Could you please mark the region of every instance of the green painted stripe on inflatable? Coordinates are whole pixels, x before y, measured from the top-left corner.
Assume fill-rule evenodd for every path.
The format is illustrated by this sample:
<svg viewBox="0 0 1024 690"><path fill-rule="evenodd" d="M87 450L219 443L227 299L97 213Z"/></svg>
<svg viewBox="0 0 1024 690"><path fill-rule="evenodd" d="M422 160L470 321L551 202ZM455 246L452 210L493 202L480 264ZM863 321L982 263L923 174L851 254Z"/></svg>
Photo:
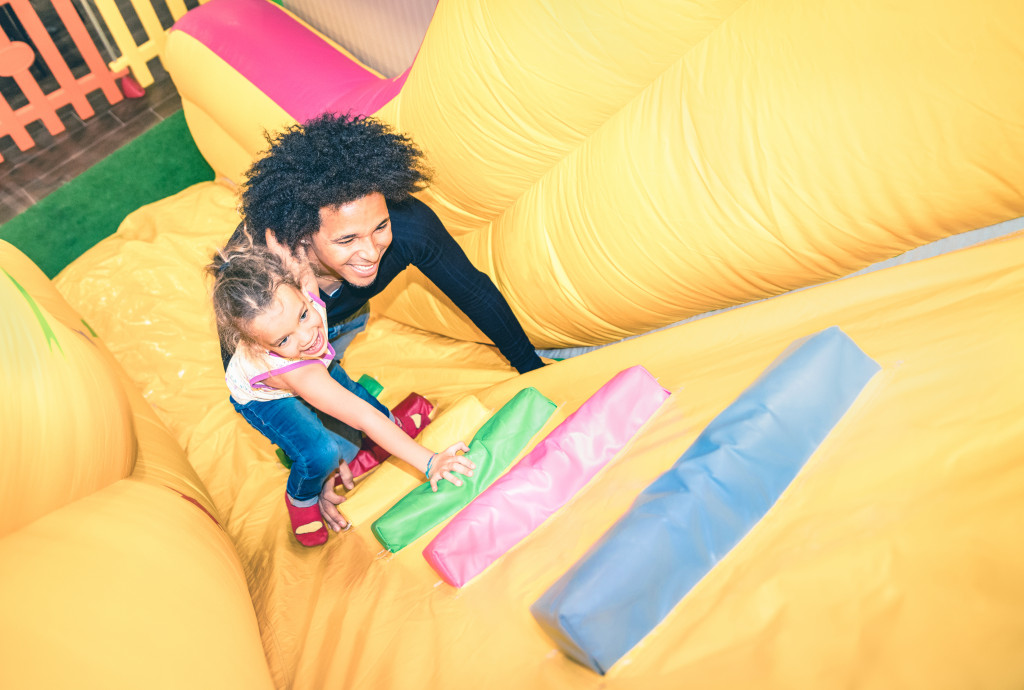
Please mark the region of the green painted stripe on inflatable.
<svg viewBox="0 0 1024 690"><path fill-rule="evenodd" d="M391 552L397 552L464 507L499 477L549 419L556 409L555 404L533 388L524 388L489 419L478 431L469 445L468 454L476 466L472 477L462 477L464 484L460 488L443 479L439 484L437 493L432 491L428 482L411 491L372 524L372 532L381 544Z"/></svg>
<svg viewBox="0 0 1024 690"><path fill-rule="evenodd" d="M62 356L64 355L63 350L52 327L50 325L42 311L34 299L20 283L4 269L0 269L11 281L19 292L27 302L41 327L48 346L51 352L55 343Z"/></svg>

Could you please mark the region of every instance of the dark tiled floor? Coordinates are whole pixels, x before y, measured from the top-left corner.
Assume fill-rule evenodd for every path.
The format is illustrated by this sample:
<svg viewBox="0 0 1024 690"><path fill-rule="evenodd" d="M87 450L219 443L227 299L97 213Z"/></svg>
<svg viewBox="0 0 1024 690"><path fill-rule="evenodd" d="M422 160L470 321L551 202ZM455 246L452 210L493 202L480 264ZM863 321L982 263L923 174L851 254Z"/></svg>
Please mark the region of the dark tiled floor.
<svg viewBox="0 0 1024 690"><path fill-rule="evenodd" d="M37 122L29 128L37 145L26 151L20 151L9 136L0 138L0 152L5 160L0 163L0 225L31 206L62 185L182 108L180 99L169 76L156 64L152 69L156 80L139 99L125 99L111 107L100 91L94 92L89 99L96 112L89 120L81 120L70 105L59 111L66 130L54 136L49 134L41 123Z"/></svg>

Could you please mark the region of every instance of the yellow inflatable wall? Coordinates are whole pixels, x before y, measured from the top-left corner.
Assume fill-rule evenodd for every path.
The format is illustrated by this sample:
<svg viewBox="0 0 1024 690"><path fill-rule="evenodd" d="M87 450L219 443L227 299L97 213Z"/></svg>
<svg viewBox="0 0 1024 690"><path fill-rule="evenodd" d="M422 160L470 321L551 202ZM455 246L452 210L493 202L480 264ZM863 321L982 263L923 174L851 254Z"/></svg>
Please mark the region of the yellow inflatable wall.
<svg viewBox="0 0 1024 690"><path fill-rule="evenodd" d="M493 275L539 348L601 344L672 323L682 318L834 278L935 239L1024 214L1021 184L1024 162L1010 142L1021 142L1019 114L1024 108L1020 5L1013 0L991 3L984 12L962 1L843 2L705 0L700 2L587 3L440 2L419 60L402 94L381 112L424 146L439 174L428 199L479 265ZM394 285L376 307L402 323L469 339L483 338L462 317L431 296L423 277Z"/></svg>
<svg viewBox="0 0 1024 690"><path fill-rule="evenodd" d="M929 241L1024 215L1023 6L1016 2L863 2L519 2L443 0L402 94L380 113L422 144L438 174L424 197L507 295L536 345L613 344L520 377L415 275L374 300L370 325L345 354L349 374L375 376L389 405L414 389L438 403L427 446L465 440L520 389L532 385L559 406L542 437L619 370L642 363L673 395L635 440L563 510L460 591L442 583L420 554L440 526L397 554L382 553L369 524L419 481L389 462L361 481L342 507L355 526L317 550L302 549L291 539L280 501L287 475L269 446L228 405L201 265L238 223L235 190L207 182L139 210L50 284L15 249L0 245L4 375L18 396L3 404L3 501L0 505L0 686L124 687L435 688L1018 688L1024 685L1024 556L1019 536L1024 525L1023 319L1024 233L843 281L835 278ZM659 626L603 678L565 658L528 613L531 605L792 341L837 324L883 368L763 520L695 587ZM230 71L203 69L181 41L169 67L180 91L233 98L208 124L232 135L252 131L250 92ZM239 135L210 160L217 171L235 170L251 139ZM738 309L651 332L688 316L748 301ZM199 139L221 136L190 119Z"/></svg>

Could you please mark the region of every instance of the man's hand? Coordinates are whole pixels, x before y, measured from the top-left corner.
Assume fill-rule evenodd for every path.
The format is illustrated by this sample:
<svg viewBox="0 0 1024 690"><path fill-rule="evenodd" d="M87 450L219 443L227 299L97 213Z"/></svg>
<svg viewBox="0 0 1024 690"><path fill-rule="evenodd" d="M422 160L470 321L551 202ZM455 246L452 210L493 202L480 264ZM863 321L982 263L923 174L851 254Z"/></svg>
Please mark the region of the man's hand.
<svg viewBox="0 0 1024 690"><path fill-rule="evenodd" d="M268 249L277 255L285 266L296 278L304 290L313 294L318 294L318 287L317 282L304 249L300 246L295 253L278 241L275 234L268 227L265 231L265 239Z"/></svg>
<svg viewBox="0 0 1024 690"><path fill-rule="evenodd" d="M319 499L320 511L328 527L335 532L349 529L350 524L336 507L346 500L344 496L338 494L335 490L337 483L341 483L347 491L355 487L352 473L346 463L342 462L337 473L332 473L324 483Z"/></svg>

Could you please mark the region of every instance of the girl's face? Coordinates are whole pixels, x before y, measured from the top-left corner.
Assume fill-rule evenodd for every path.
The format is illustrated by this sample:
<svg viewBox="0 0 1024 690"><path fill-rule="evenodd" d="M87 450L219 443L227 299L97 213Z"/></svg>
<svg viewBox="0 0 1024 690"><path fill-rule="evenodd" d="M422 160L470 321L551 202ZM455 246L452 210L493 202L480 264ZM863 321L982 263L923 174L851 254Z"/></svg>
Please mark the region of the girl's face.
<svg viewBox="0 0 1024 690"><path fill-rule="evenodd" d="M263 313L252 320L249 325L250 332L257 343L268 350L288 359L317 359L324 355L328 347L326 326L318 313L314 308L310 298L292 285L285 284L278 286L273 304Z"/></svg>

